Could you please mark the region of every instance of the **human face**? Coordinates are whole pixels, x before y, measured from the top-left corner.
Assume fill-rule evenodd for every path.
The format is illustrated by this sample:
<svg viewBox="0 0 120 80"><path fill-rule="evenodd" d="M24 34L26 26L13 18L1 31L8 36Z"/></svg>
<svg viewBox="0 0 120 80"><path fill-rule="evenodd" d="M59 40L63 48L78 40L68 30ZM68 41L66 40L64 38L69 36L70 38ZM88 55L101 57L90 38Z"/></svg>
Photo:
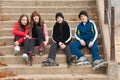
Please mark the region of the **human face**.
<svg viewBox="0 0 120 80"><path fill-rule="evenodd" d="M57 21L58 23L62 23L63 22L63 18L61 17L57 17Z"/></svg>
<svg viewBox="0 0 120 80"><path fill-rule="evenodd" d="M87 16L83 15L81 15L80 18L83 23L86 23L88 20Z"/></svg>
<svg viewBox="0 0 120 80"><path fill-rule="evenodd" d="M28 20L27 21L27 17L25 15L21 20L21 24L24 25L26 25Z"/></svg>
<svg viewBox="0 0 120 80"><path fill-rule="evenodd" d="M39 23L39 16L34 16L33 18L34 22Z"/></svg>

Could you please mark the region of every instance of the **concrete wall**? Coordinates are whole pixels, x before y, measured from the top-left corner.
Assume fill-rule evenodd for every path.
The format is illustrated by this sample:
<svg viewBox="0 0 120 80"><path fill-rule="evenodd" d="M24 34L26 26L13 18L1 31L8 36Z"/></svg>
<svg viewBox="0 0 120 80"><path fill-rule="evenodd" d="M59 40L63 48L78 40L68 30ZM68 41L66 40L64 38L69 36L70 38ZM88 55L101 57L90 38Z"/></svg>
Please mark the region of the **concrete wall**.
<svg viewBox="0 0 120 80"><path fill-rule="evenodd" d="M111 0L114 1L115 7L115 26L120 26L120 0Z"/></svg>

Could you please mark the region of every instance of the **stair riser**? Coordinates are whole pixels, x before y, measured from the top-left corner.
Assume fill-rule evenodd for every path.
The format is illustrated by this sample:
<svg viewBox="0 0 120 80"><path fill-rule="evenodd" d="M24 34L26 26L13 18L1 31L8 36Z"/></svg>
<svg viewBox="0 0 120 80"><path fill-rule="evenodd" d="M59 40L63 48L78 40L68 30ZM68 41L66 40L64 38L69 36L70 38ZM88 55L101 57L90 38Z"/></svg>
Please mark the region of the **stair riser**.
<svg viewBox="0 0 120 80"><path fill-rule="evenodd" d="M56 68L58 67L54 68L54 71L53 68L45 68L41 67L37 68L30 67L32 68L28 67L25 67L27 68L6 68L6 69L8 72L13 71L18 73L19 74L23 74L21 75L26 74L30 74L28 75L33 74L59 74L57 73L62 74L87 74L85 73L89 74L96 73L92 71L92 68L85 68L85 67L80 69L80 68L75 67L77 68L69 68L71 69L65 68L58 68L60 67ZM100 71L96 71L97 74L102 73Z"/></svg>
<svg viewBox="0 0 120 80"><path fill-rule="evenodd" d="M6 29L7 30L2 30L1 28L0 32L0 37L9 36L14 36L12 30L14 28L10 28L10 30ZM48 35L51 36L52 32L52 28L48 28ZM72 35L73 37L75 33L75 29L73 28L71 28Z"/></svg>
<svg viewBox="0 0 120 80"><path fill-rule="evenodd" d="M0 0L0 3L3 3L0 5L4 6L8 5L7 6L13 5L11 6L40 6L38 5L45 6L77 6L81 5L86 6L84 5L89 6L87 5L92 6L96 5L95 4L95 1L94 0L86 1L78 1L80 0L76 1L72 0L73 1L54 1L56 0L50 1L43 1L45 0L41 1L43 0L39 1L33 1L35 0L26 1L16 1L18 0L14 1L8 1L10 0L6 1L2 0L1 2ZM79 4L78 5L78 3L79 3Z"/></svg>
<svg viewBox="0 0 120 80"><path fill-rule="evenodd" d="M1 28L13 28L14 24L18 21L1 21L0 29ZM70 27L72 28L76 28L76 27L79 22L80 21L74 22L76 21L67 21ZM45 21L46 24L48 28L53 28L53 26L55 23L55 21ZM98 27L99 29L99 25L98 21L95 21L95 23Z"/></svg>
<svg viewBox="0 0 120 80"><path fill-rule="evenodd" d="M39 7L35 8L31 7L27 8L26 7L22 8L17 8L11 7L13 8L8 8L4 7L0 9L2 14L3 13L5 12L8 13L22 13L20 12L25 13L30 13L34 11L38 11L44 13L54 13L58 12L69 13L74 13L72 12L77 13L78 13L82 10L91 11L96 11L96 7L92 8L88 6L89 7L85 7L81 8L83 7L74 8L70 7L66 8L68 7L64 7L58 8L60 7L56 8L49 8L51 7L46 8L42 7L43 8Z"/></svg>
<svg viewBox="0 0 120 80"><path fill-rule="evenodd" d="M14 20L17 21L22 13L19 15L15 14L17 15L12 14L14 15L5 15L7 14L3 15L0 15L0 20L4 19L3 18L8 21ZM42 19L46 21L46 20L53 21L55 20L55 14L54 13L52 14L48 15L50 14L41 14ZM78 15L79 13L68 15L66 13L66 16L63 12L65 19L66 20L71 20L69 21L75 20L73 19L79 20ZM96 14L90 14L89 16L90 20L92 20ZM28 14L28 15L30 19L30 14Z"/></svg>

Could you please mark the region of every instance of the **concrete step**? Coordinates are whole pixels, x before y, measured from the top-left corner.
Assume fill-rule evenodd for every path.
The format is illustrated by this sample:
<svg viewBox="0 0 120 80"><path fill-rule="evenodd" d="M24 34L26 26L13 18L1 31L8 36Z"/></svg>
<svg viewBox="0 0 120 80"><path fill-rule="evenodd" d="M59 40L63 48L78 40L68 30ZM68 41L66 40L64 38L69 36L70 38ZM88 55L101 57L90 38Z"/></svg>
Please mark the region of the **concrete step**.
<svg viewBox="0 0 120 80"><path fill-rule="evenodd" d="M7 73L8 70L8 72L13 71L16 73L21 74L19 75L23 74L21 75L25 74L26 75L30 74L28 75L35 74L53 74L53 75L58 73L61 74L81 74L82 71L82 74L87 74L85 73L90 74L97 74L104 73L105 75L105 68L104 68L100 70L93 71L92 68L92 66L91 65L81 66L77 66L73 65L68 68L66 64L59 64L59 66L54 66L42 67L41 64L33 64L33 66L31 66L23 64L17 64L13 65L10 64L7 66L2 67L4 71L5 69Z"/></svg>
<svg viewBox="0 0 120 80"><path fill-rule="evenodd" d="M0 46L0 53L2 53L6 55L9 54L13 54L14 52L13 47L14 49L14 45L8 45L6 46ZM47 53L48 55L49 51L50 45L47 45L46 48L45 53ZM99 51L103 51L104 49L103 45L99 45L98 48L99 46ZM38 52L38 46L35 47L35 52L34 53L38 54L39 50ZM20 54L21 53L23 53L23 48L22 46ZM64 53L62 52L61 51L63 50L61 50L60 49L60 53ZM58 52L59 54L59 51Z"/></svg>
<svg viewBox="0 0 120 80"><path fill-rule="evenodd" d="M1 13L5 13L3 12L8 13L22 13L20 12L25 13L30 13L34 11L38 11L44 13L53 13L60 12L67 13L71 13L76 12L74 13L79 13L79 11L84 10L89 11L93 10L91 11L96 11L96 9L97 11L96 6L91 7L93 6L73 6L75 7L71 6L55 6L57 7L53 6L2 6L0 7Z"/></svg>
<svg viewBox="0 0 120 80"><path fill-rule="evenodd" d="M0 0L0 5L3 6L7 6L5 5L10 6L41 6L39 5L44 6L75 6L84 5L89 6L87 5L91 6L95 6L95 0L35 0L37 1L33 0L18 0L20 1L14 0Z"/></svg>
<svg viewBox="0 0 120 80"><path fill-rule="evenodd" d="M4 78L7 79L11 80L15 79L15 80L20 78L24 78L26 80L108 80L108 78L106 74L61 74L57 73L57 74L52 75L54 74L39 74L25 75L21 75L14 77Z"/></svg>
<svg viewBox="0 0 120 80"><path fill-rule="evenodd" d="M0 24L0 29L5 28L13 28L14 24L18 21L2 21L0 22L1 26ZM66 20L71 28L76 28L76 27L79 22L80 21L72 21ZM55 23L55 21L45 21L46 24L48 28L53 28L53 26ZM98 28L99 29L100 28L99 23L99 22L95 20L91 20L94 21Z"/></svg>
<svg viewBox="0 0 120 80"><path fill-rule="evenodd" d="M2 36L2 37L0 37L0 44L2 44L3 42L6 42L7 45L13 45L14 44L14 36ZM98 44L101 45L104 43L102 42L102 36L100 34L98 35ZM72 39L74 40L75 38L74 36L72 36ZM51 36L50 36L50 42L51 42ZM5 33L6 34L6 33ZM11 35L12 35L12 34ZM50 35L50 34L49 34ZM74 35L74 34L73 35Z"/></svg>
<svg viewBox="0 0 120 80"><path fill-rule="evenodd" d="M10 21L13 20L11 21L16 20L17 21L22 13L2 13L4 14L0 14L0 19L1 21L4 20ZM64 15L65 20L71 20L69 21L75 20L79 20L78 15L80 13L63 13ZM42 18L42 19L46 21L47 20L51 21L55 20L55 14L57 13L40 13L40 14ZM90 15L88 15L90 20L93 20L94 16L98 16L97 15L96 13L98 12L94 13L87 13ZM32 13L26 13L29 17L30 19L31 14Z"/></svg>
<svg viewBox="0 0 120 80"><path fill-rule="evenodd" d="M7 36L14 36L12 30L13 32L13 28L4 28L0 29L0 37ZM53 28L48 28L48 35L51 36ZM72 35L74 36L75 32L75 28L71 28ZM100 30L97 31L100 33ZM99 33L99 35L100 35L100 34Z"/></svg>

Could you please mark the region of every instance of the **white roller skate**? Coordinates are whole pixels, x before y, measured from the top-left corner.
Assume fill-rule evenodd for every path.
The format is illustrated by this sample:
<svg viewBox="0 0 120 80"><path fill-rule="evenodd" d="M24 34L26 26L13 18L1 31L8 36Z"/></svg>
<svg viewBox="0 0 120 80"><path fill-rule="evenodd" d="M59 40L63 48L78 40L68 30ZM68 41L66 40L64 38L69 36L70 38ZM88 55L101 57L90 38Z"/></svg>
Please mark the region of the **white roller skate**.
<svg viewBox="0 0 120 80"><path fill-rule="evenodd" d="M14 55L16 56L20 51L20 46L15 46L14 49Z"/></svg>
<svg viewBox="0 0 120 80"><path fill-rule="evenodd" d="M93 68L91 69L96 70L102 67L105 67L108 63L105 59L101 59L99 60L95 60L93 63Z"/></svg>
<svg viewBox="0 0 120 80"><path fill-rule="evenodd" d="M91 64L90 63L86 57L84 56L83 56L79 58L76 63L77 66L87 65Z"/></svg>

